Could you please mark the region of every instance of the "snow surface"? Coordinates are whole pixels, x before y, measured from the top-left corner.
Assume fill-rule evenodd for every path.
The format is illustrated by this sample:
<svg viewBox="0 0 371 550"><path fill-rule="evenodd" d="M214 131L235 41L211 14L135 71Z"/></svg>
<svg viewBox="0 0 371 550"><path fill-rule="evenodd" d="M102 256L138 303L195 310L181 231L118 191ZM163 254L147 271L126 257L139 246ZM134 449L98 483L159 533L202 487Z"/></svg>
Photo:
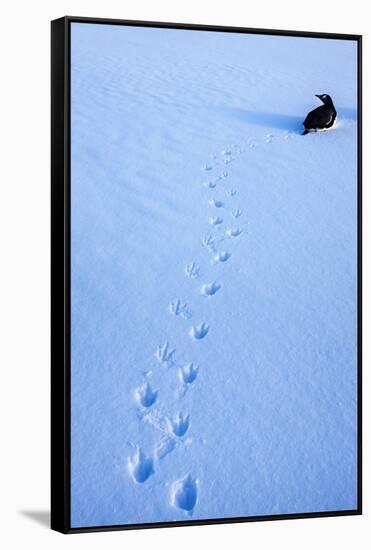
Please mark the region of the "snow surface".
<svg viewBox="0 0 371 550"><path fill-rule="evenodd" d="M356 509L356 43L347 41L113 26L72 23L72 527ZM302 119L319 103L314 93L331 93L339 114L337 127L329 132L300 136Z"/></svg>

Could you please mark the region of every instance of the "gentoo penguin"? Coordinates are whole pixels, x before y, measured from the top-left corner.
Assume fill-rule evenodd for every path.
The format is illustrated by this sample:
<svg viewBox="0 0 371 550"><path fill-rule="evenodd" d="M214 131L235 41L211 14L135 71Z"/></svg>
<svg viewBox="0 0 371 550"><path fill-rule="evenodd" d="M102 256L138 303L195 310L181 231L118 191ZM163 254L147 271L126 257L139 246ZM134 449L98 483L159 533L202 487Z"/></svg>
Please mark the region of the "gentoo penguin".
<svg viewBox="0 0 371 550"><path fill-rule="evenodd" d="M332 100L330 96L326 94L315 94L324 104L309 113L303 123L305 129L302 135L306 135L310 131L325 130L329 128L334 124L337 114Z"/></svg>

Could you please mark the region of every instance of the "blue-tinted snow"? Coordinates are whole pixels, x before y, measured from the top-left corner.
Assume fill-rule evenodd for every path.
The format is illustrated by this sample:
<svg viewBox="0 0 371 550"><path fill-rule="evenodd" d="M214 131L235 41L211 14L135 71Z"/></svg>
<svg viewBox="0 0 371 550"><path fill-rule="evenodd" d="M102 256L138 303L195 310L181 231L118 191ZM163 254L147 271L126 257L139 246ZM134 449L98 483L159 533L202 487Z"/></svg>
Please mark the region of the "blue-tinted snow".
<svg viewBox="0 0 371 550"><path fill-rule="evenodd" d="M84 526L353 509L356 503L356 43L347 41L124 27L72 23L72 526ZM331 93L339 113L337 128L326 133L300 136L302 119L318 102L314 93Z"/></svg>

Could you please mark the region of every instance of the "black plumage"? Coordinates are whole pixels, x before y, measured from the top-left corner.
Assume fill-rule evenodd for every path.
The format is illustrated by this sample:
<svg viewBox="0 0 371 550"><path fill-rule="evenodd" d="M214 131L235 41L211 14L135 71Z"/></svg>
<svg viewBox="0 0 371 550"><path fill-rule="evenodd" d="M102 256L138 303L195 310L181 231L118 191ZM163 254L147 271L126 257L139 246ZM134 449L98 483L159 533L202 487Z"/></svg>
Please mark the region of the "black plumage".
<svg viewBox="0 0 371 550"><path fill-rule="evenodd" d="M313 131L324 130L332 127L336 119L337 114L331 97L326 94L315 94L324 104L309 113L303 123L304 127L303 135L306 135L309 131Z"/></svg>

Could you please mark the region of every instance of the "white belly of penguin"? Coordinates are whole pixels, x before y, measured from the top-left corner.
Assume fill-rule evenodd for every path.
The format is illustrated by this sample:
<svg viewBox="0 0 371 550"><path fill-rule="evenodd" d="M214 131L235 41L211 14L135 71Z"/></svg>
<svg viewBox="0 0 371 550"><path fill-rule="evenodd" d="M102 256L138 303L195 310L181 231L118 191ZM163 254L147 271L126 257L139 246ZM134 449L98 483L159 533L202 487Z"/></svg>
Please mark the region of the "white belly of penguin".
<svg viewBox="0 0 371 550"><path fill-rule="evenodd" d="M320 132L325 132L332 129L336 126L337 118L337 116L334 117L332 125L328 128L324 127L325 128L317 128L309 129L308 131L309 133ZM331 117L327 124L331 124L330 123L332 120L332 118Z"/></svg>

